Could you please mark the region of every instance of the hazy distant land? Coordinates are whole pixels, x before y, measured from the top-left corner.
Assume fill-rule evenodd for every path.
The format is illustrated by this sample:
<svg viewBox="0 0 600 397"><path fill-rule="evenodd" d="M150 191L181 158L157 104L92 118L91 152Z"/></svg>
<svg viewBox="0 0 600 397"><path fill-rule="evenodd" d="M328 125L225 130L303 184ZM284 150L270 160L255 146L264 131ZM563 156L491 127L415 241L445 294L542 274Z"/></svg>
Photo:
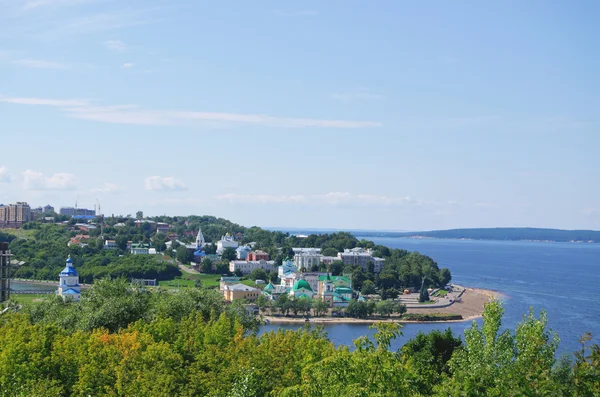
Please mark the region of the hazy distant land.
<svg viewBox="0 0 600 397"><path fill-rule="evenodd" d="M459 229L405 232L387 231L359 230L348 230L356 236L365 237L393 237L416 238L461 239L484 240L529 241L575 242L600 243L600 231L586 230L569 230L538 228L465 228ZM302 229L268 228L272 230L281 230L290 232L292 234L322 234L332 232L335 230L315 229Z"/></svg>

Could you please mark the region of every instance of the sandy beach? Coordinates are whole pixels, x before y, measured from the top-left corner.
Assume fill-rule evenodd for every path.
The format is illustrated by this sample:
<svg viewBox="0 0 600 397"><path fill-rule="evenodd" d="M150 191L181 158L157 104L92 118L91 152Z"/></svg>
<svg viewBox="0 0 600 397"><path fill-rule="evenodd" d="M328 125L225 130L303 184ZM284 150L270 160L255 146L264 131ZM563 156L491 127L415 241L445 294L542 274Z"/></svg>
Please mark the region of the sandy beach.
<svg viewBox="0 0 600 397"><path fill-rule="evenodd" d="M500 299L504 296L498 292L489 290L470 288L467 287L460 300L447 307L441 308L409 308L406 313L435 314L447 314L460 315L464 318L460 320L426 321L427 323L436 322L441 322L445 323L454 322L469 321L481 317L485 303L493 298ZM308 322L318 324L333 324L337 323L354 324L371 324L377 322L419 323L425 322L423 321L403 321L393 316L389 318L358 319L354 318L320 317L321 318L311 317ZM271 324L283 324L306 323L305 319L302 317L297 318L285 317L265 316L265 318Z"/></svg>
<svg viewBox="0 0 600 397"><path fill-rule="evenodd" d="M430 313L453 314L458 314L463 317L463 321L470 320L481 317L485 304L493 298L500 299L502 298L502 294L498 292L489 290L470 288L467 287L460 300L447 307L443 308L428 309L424 308L420 309L416 309L412 308L408 309L408 313L417 313L426 314Z"/></svg>

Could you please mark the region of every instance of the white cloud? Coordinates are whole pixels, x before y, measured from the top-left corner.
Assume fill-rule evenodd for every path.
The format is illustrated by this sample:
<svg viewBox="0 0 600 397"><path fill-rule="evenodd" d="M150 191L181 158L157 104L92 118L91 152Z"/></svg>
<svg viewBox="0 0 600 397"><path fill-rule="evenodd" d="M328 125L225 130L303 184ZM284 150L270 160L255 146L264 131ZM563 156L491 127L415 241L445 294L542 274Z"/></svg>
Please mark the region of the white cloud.
<svg viewBox="0 0 600 397"><path fill-rule="evenodd" d="M116 184L112 183L105 183L99 187L93 188L89 191L92 193L97 193L112 194L121 192L125 190L124 188Z"/></svg>
<svg viewBox="0 0 600 397"><path fill-rule="evenodd" d="M79 99L65 99L67 100L59 99L33 98L6 97L0 94L0 102L4 102L8 103L28 105L42 105L60 107L70 107L85 106L89 104L89 102L85 100Z"/></svg>
<svg viewBox="0 0 600 397"><path fill-rule="evenodd" d="M121 66L125 69L129 69L134 67L136 65L133 63L128 62L130 63L125 63Z"/></svg>
<svg viewBox="0 0 600 397"><path fill-rule="evenodd" d="M29 170L23 171L24 185L25 190L72 190L76 188L79 179L73 174L67 173L56 173L50 176L47 176L40 172Z"/></svg>
<svg viewBox="0 0 600 397"><path fill-rule="evenodd" d="M8 168L4 166L0 166L0 183L9 183L12 179L12 175L8 173Z"/></svg>
<svg viewBox="0 0 600 397"><path fill-rule="evenodd" d="M13 61L14 64L30 68L40 69L63 70L67 70L72 69L70 65L53 61L44 60L38 59L20 59Z"/></svg>
<svg viewBox="0 0 600 397"><path fill-rule="evenodd" d="M176 179L172 177L150 176L145 179L145 190L164 191L178 191L187 190L187 186L180 180Z"/></svg>
<svg viewBox="0 0 600 397"><path fill-rule="evenodd" d="M154 126L209 125L253 125L286 128L318 127L325 128L373 128L382 126L381 122L342 120L336 120L284 117L255 114L246 114L219 112L206 112L145 109L135 105L99 106L91 106L86 102L78 99L70 100L60 100L33 98L13 98L0 96L0 102L6 102L30 105L45 105L61 107L68 117L109 123Z"/></svg>
<svg viewBox="0 0 600 397"><path fill-rule="evenodd" d="M307 195L273 195L259 194L255 195L233 194L227 194L219 195L215 197L218 200L234 203L269 204L305 204L328 205L334 206L339 205L383 206L421 205L425 202L419 201L413 201L409 196L394 196L363 194L356 194L345 192L330 192L325 194Z"/></svg>
<svg viewBox="0 0 600 397"><path fill-rule="evenodd" d="M354 93L335 93L331 94L331 98L338 101L342 102L347 103L358 101L373 100L382 99L383 97L382 95L369 92L356 92Z"/></svg>
<svg viewBox="0 0 600 397"><path fill-rule="evenodd" d="M119 40L108 40L103 42L103 45L110 51L120 53L128 51L129 48L128 45L123 42Z"/></svg>

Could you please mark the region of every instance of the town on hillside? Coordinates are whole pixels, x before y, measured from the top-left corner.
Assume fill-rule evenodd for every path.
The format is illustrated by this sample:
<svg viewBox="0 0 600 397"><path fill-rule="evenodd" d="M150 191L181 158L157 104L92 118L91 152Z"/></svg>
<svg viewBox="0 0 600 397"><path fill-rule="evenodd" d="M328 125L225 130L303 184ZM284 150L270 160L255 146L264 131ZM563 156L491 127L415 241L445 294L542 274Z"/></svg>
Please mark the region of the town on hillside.
<svg viewBox="0 0 600 397"><path fill-rule="evenodd" d="M27 282L44 280L59 281L57 293L65 299L79 300L89 284L99 279L121 277L146 287L160 286L174 290L191 287L216 288L227 302L240 301L249 305L248 310L272 314L305 313L341 315L345 313L363 318L377 311L383 314L402 314L409 308L434 308L447 306L460 296L460 291L449 287L451 277L449 269L440 269L430 257L402 250L392 250L365 240L360 241L348 233L336 233L310 236L268 231L257 227L246 228L223 219L208 216L170 217L145 217L140 210L133 216L105 216L99 213L100 204L92 210L74 207L61 208L57 214L50 205L33 209L23 202L10 205L0 205L0 240L7 243L7 266L6 277Z"/></svg>

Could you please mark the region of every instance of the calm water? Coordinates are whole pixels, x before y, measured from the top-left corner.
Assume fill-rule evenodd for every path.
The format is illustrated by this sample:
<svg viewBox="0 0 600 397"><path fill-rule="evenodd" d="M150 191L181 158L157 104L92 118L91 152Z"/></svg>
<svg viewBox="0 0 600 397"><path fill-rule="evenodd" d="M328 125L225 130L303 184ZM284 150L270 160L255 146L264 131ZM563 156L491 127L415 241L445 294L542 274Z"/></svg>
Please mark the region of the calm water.
<svg viewBox="0 0 600 397"><path fill-rule="evenodd" d="M30 283L25 283L16 281L12 281L10 286L12 290L17 291L37 291L41 292L52 291L56 291L58 286L58 282L54 283L55 284L45 283L36 284Z"/></svg>
<svg viewBox="0 0 600 397"><path fill-rule="evenodd" d="M376 243L390 247L418 251L431 257L442 267L450 268L455 283L467 286L496 290L506 295L504 300L505 314L503 324L512 330L531 306L538 314L540 309L545 309L548 315L550 328L558 333L561 339L559 353L571 352L579 348L578 339L586 330L593 334L595 343L600 343L600 294L597 289L600 284L600 244L490 241L448 240L394 238L369 238ZM352 340L362 335L372 334L368 326L340 324L324 327L329 337L336 344L351 345ZM451 328L456 333L461 334L472 322L446 324L408 324L403 329L403 337L395 341L393 348L397 348L420 331ZM277 325L264 326L263 331L277 329ZM298 328L293 326L283 326L288 329Z"/></svg>

